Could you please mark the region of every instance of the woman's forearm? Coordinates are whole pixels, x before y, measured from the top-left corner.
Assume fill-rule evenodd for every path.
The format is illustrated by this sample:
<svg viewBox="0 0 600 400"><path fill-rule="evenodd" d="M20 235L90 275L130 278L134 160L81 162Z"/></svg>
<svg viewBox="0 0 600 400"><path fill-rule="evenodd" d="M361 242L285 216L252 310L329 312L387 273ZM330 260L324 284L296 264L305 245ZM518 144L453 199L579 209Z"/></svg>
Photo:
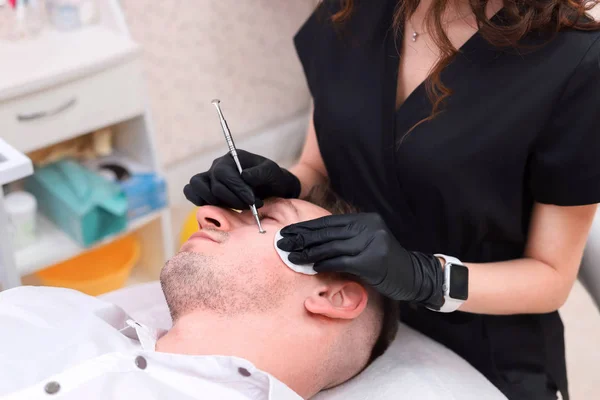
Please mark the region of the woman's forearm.
<svg viewBox="0 0 600 400"><path fill-rule="evenodd" d="M328 180L327 173L320 151L317 138L311 111L307 130L307 134L301 156L297 164L290 169L290 172L297 176L301 183L301 189L300 198L305 198L314 186L319 185L326 184Z"/></svg>
<svg viewBox="0 0 600 400"><path fill-rule="evenodd" d="M314 168L307 164L300 161L299 163L293 166L290 170L301 182L301 191L300 198L305 198L310 191L314 186L323 184L327 183L327 178L321 173Z"/></svg>
<svg viewBox="0 0 600 400"><path fill-rule="evenodd" d="M460 307L461 311L485 314L507 314L546 313L554 311L561 307L566 300L575 280L562 275L554 268L542 262L532 258L523 258L504 262L479 264L465 263L469 268L469 299Z"/></svg>
<svg viewBox="0 0 600 400"><path fill-rule="evenodd" d="M469 284L469 298L460 309L469 312L495 314L549 313L556 310L564 304L576 279L589 231L597 209L597 204L578 206L562 206L534 203L527 244L524 251L524 258L495 263L468 264L470 277Z"/></svg>

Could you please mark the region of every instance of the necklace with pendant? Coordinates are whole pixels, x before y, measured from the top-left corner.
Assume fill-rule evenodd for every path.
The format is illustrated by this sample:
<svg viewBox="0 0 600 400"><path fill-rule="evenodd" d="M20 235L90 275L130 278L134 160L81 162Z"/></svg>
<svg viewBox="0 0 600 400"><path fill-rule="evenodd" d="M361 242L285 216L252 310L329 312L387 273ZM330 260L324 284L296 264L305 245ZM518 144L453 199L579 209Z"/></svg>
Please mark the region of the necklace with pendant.
<svg viewBox="0 0 600 400"><path fill-rule="evenodd" d="M412 31L411 38L412 42L416 42L419 36L428 34L428 32L424 31L420 32L422 33L417 32L414 28L414 26L410 20L408 20L409 25ZM464 19L466 17L462 15L460 15L448 21L446 21L444 25L448 26L447 25L460 19Z"/></svg>

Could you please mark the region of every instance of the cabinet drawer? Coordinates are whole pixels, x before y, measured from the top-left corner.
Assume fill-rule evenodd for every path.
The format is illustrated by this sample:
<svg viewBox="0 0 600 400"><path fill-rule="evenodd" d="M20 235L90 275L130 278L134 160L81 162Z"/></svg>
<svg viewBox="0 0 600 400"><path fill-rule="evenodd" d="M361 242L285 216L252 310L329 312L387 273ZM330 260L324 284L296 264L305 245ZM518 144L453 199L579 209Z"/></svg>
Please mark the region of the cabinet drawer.
<svg viewBox="0 0 600 400"><path fill-rule="evenodd" d="M23 152L27 152L101 128L143 113L144 107L140 61L134 60L92 75L38 92L9 100L0 103L0 136L17 149Z"/></svg>

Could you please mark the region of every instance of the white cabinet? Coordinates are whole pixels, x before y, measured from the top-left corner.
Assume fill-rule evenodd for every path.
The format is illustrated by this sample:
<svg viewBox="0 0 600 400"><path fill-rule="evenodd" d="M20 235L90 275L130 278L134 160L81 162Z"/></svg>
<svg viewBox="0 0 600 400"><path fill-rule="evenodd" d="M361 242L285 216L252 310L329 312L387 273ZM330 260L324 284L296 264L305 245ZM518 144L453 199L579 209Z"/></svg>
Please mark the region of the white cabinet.
<svg viewBox="0 0 600 400"><path fill-rule="evenodd" d="M108 126L113 126L115 147L122 153L160 173L160 167L155 150L150 114L147 109L139 46L130 38L117 0L98 1L102 18L101 23L70 32L59 32L49 28L33 39L10 42L0 41L0 98L0 137L14 150L26 153ZM0 254L0 285L5 289L20 283L20 277L77 255L84 250L44 218L40 217L37 241L27 248L9 251L6 244L11 242L6 230L0 230L0 240L4 245ZM169 210L164 209L133 221L124 233L135 232L141 241L142 251L139 267L144 268L149 279L156 279L162 265L173 253L174 244ZM115 239L117 235L102 241L105 243Z"/></svg>
<svg viewBox="0 0 600 400"><path fill-rule="evenodd" d="M0 130L2 137L19 151L27 152L68 139L86 132L90 132L102 127L108 126L144 113L144 106L141 71L138 59L114 66L103 71L23 96L0 102Z"/></svg>

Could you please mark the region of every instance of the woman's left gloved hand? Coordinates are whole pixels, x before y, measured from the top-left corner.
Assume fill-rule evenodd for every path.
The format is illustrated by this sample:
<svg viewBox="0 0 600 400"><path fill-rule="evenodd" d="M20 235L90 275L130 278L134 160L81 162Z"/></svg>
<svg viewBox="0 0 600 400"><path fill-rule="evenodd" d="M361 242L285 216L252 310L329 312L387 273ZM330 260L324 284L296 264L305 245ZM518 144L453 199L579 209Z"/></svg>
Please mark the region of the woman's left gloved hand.
<svg viewBox="0 0 600 400"><path fill-rule="evenodd" d="M280 231L284 238L279 240L277 245L280 249L290 252L289 260L296 264L314 263L314 269L318 272L336 272L353 274L372 286L382 294L395 300L419 302L433 308L439 308L444 303L442 290L443 280L443 272L439 261L435 256L406 250L396 240L381 217L375 213L360 213L356 214L332 215L287 226Z"/></svg>

